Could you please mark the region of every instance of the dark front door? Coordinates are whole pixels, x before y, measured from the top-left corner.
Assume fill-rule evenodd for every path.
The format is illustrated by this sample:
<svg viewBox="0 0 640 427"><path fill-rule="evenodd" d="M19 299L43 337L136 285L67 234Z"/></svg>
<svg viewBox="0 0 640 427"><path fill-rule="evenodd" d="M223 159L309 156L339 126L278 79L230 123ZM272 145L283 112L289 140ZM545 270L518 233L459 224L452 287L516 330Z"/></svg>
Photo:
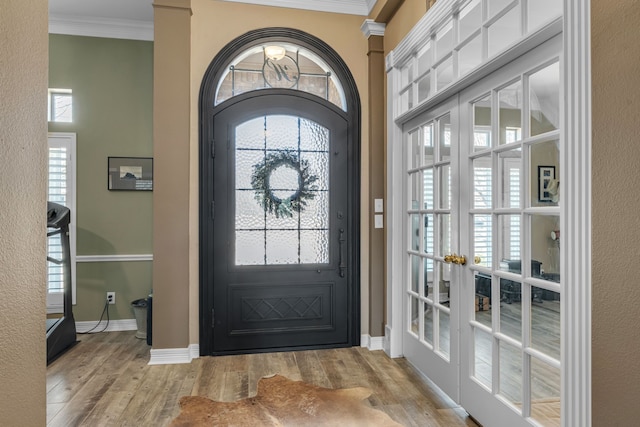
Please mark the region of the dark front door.
<svg viewBox="0 0 640 427"><path fill-rule="evenodd" d="M277 90L264 90L249 96L240 96L214 110L211 185L211 211L212 231L206 244L210 258L201 260L212 265L212 354L272 350L276 349L349 345L353 303L348 271L356 242L349 241L350 227L354 226L349 200L348 174L350 154L347 121L343 112L330 104L304 94L293 95Z"/></svg>

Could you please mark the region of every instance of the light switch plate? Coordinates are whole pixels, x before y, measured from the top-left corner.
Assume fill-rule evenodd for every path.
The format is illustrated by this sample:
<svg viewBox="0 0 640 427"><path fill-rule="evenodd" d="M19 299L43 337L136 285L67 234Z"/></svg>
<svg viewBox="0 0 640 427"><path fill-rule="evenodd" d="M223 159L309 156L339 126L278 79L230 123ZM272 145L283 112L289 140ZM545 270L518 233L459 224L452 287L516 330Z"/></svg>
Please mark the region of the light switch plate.
<svg viewBox="0 0 640 427"><path fill-rule="evenodd" d="M374 199L374 212L377 213L383 213L383 199Z"/></svg>
<svg viewBox="0 0 640 427"><path fill-rule="evenodd" d="M383 215L379 214L375 214L377 215L374 215L374 227L377 228L383 228Z"/></svg>

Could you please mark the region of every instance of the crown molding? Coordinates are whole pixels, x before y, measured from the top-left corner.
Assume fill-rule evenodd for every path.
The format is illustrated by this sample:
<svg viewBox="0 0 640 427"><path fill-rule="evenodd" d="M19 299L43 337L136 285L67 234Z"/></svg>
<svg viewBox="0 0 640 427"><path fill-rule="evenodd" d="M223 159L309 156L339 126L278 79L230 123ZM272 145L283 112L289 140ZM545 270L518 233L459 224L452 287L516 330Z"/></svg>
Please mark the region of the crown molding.
<svg viewBox="0 0 640 427"><path fill-rule="evenodd" d="M258 2L255 0L224 0L222 1L232 2L252 4L299 9L317 11L367 16L375 4L377 0L325 0L320 2L315 0L265 0Z"/></svg>
<svg viewBox="0 0 640 427"><path fill-rule="evenodd" d="M387 25L383 23L378 23L371 19L366 19L361 26L361 30L367 39L372 36L384 36L385 30Z"/></svg>
<svg viewBox="0 0 640 427"><path fill-rule="evenodd" d="M59 34L83 36L111 38L149 41L153 41L154 30L152 22L133 20L118 20L101 18L77 16L71 19L64 17L49 15L49 34Z"/></svg>

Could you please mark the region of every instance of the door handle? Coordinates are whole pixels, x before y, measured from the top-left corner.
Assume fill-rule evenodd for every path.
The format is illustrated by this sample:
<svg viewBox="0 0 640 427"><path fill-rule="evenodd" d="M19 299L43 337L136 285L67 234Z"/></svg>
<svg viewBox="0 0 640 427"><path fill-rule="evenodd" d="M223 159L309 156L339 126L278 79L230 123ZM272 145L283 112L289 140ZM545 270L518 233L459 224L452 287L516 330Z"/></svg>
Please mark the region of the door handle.
<svg viewBox="0 0 640 427"><path fill-rule="evenodd" d="M346 264L344 258L344 253L343 246L346 241L346 239L343 228L339 228L339 259L340 257L339 264L339 274L341 278L345 277Z"/></svg>
<svg viewBox="0 0 640 427"><path fill-rule="evenodd" d="M453 254L445 255L443 260L447 263L451 263L459 265L465 265L467 261L466 257L463 255L456 255L454 252Z"/></svg>

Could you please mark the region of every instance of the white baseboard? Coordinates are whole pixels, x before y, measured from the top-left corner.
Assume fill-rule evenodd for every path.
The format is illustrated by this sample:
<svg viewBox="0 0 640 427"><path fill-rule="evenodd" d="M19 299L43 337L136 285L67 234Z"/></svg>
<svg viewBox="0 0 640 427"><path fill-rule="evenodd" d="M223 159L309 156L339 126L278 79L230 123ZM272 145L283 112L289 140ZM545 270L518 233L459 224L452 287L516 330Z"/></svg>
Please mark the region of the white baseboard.
<svg viewBox="0 0 640 427"><path fill-rule="evenodd" d="M76 322L76 331L79 333L87 332L92 329L94 330L91 332L101 331L106 327L104 332L127 331L137 330L137 324L135 319L123 319L121 320L110 320L107 327L107 321L103 319L98 325L98 321L82 321Z"/></svg>
<svg viewBox="0 0 640 427"><path fill-rule="evenodd" d="M364 347L372 351L377 350L382 350L384 342L384 337L372 337L366 333L361 336L361 347Z"/></svg>
<svg viewBox="0 0 640 427"><path fill-rule="evenodd" d="M163 349L150 349L150 359L148 364L151 365L179 364L190 363L194 359L199 357L199 344L192 344L185 348Z"/></svg>

